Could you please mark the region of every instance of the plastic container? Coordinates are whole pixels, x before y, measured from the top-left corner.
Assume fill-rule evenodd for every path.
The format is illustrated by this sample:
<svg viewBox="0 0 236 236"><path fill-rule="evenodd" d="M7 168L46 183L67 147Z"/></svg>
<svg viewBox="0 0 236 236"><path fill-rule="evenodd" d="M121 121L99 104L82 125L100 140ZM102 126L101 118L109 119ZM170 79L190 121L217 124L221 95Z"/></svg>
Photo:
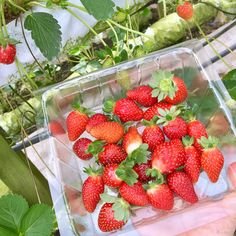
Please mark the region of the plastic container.
<svg viewBox="0 0 236 236"><path fill-rule="evenodd" d="M202 67L204 60L209 60L202 49L198 48L198 56L194 49L180 48L173 48L154 53L142 58L124 63L111 68L92 73L86 76L62 83L45 92L42 97L43 108L45 119L45 128L49 127L50 122L57 121L65 130L65 120L68 114L72 110L71 105L72 101L78 101L81 105L91 109L96 112L101 111L104 100L111 97L115 98L128 87L132 88L138 85L148 83L152 73L160 69L170 71L184 79L189 91L188 104L196 103L199 105L198 118L205 123L209 134L217 136L220 140L220 144L225 160L225 164L220 176L219 181L215 184L210 183L206 175L202 173L198 182L194 187L200 200L196 205L190 205L176 197L174 210L167 213L147 207L136 211L132 218L121 231L104 234L97 227L97 216L102 203L97 208L94 214L90 215L84 210L81 198L81 190L82 184L86 177L82 170L93 162L89 161L82 161L73 154L72 147L73 143L68 140L66 133L59 127L60 132L52 132L50 138L43 144L45 148L50 149L50 158L47 162L54 167L56 178L52 179L50 183L61 236L79 235L133 235L176 235L219 219L229 216L230 212L220 205L223 199L234 191L234 183L230 182L227 172L229 165L236 161L236 146L235 141L236 129L230 111L224 103L230 98L218 75L209 66L207 70ZM230 144L228 140L234 140Z"/></svg>

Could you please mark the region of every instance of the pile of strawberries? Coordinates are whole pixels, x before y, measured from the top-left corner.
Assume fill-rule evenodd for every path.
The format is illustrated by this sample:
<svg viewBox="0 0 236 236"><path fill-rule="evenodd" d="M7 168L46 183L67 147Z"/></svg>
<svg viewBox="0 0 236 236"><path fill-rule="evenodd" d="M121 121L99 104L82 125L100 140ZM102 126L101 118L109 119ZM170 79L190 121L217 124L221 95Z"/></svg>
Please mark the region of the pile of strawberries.
<svg viewBox="0 0 236 236"><path fill-rule="evenodd" d="M86 161L94 157L94 168L89 167L84 170L88 175L82 187L82 194L84 206L89 213L93 213L101 199L104 203L98 217L98 225L101 231L106 232L122 228L128 220L133 206L144 206L151 205L157 209L168 211L172 209L174 204L174 197L178 196L191 204L197 203L198 199L193 186L198 180L201 170L206 172L211 182L217 182L225 160L217 146L217 138L208 135L204 124L194 117L187 102L188 93L184 80L166 71L159 71L154 73L149 84L140 86L126 92L126 97L116 101L108 100L104 103L103 113L92 114L85 108L78 106L74 106L74 110L70 112L66 120L68 136L71 141L75 141L73 148L74 153L81 159ZM88 138L80 137L85 132L93 138L94 142ZM105 193L109 188L112 195Z"/></svg>

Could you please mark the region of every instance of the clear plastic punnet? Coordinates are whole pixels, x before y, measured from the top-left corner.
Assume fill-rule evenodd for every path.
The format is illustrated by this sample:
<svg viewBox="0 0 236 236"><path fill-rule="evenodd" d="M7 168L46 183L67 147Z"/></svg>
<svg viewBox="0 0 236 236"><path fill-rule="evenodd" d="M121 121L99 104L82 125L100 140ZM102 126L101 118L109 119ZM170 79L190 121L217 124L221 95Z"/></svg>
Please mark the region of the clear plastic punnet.
<svg viewBox="0 0 236 236"><path fill-rule="evenodd" d="M61 235L65 236L78 235L86 236L99 235L127 235L131 236L164 235L177 235L230 216L234 213L232 207L236 206L235 194L236 180L236 168L232 170L231 166L236 160L236 144L235 140L236 130L231 111L226 104L230 97L219 77L210 64L209 59L201 47L192 47L195 42L189 47L174 47L150 54L144 57L117 65L113 67L95 72L60 84L45 91L42 97L42 101L44 116L44 129L48 131L48 139L43 141L43 148L50 150L47 162L54 171L55 178L50 177L49 181L56 214ZM177 76L183 78L187 86L189 95L187 101L189 105L194 104L198 105L197 117L206 125L208 133L218 137L220 141L220 147L225 159L225 163L218 182L214 184L209 181L205 173L201 173L199 180L194 186L196 192L199 198L199 202L192 205L185 202L176 196L173 210L166 212L154 209L150 206L138 209L134 211L131 218L122 230L105 234L99 230L97 220L102 201L97 207L93 214L87 213L83 206L81 190L83 181L88 177L83 171L84 167L95 164L94 159L83 161L74 154L72 149L73 143L67 138L65 118L72 109L71 102L78 102L83 106L95 112L102 111L104 101L109 98L117 98L125 89L147 84L150 80L152 73L159 70L170 71ZM91 137L86 132L80 137ZM108 193L115 194L110 189Z"/></svg>

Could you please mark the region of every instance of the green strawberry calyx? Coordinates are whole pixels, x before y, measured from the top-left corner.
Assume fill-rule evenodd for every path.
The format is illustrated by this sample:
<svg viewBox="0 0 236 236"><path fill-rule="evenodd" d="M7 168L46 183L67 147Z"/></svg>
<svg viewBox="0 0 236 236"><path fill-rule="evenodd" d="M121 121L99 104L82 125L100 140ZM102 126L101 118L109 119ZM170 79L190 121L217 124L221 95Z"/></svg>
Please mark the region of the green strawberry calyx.
<svg viewBox="0 0 236 236"><path fill-rule="evenodd" d="M159 102L166 98L167 96L172 99L174 98L176 91L177 93L178 88L174 81L173 80L174 75L170 72L161 70L157 72L154 72L152 75L152 80L149 84L150 87L153 88L152 95L152 97L157 97Z"/></svg>
<svg viewBox="0 0 236 236"><path fill-rule="evenodd" d="M156 189L158 186L163 184L164 183L164 179L163 181L159 180L155 180L157 181L149 182L148 184L144 184L143 187L145 190L154 189Z"/></svg>
<svg viewBox="0 0 236 236"><path fill-rule="evenodd" d="M182 140L183 143L185 147L187 147L192 146L194 142L194 138L187 135L188 136L183 137Z"/></svg>
<svg viewBox="0 0 236 236"><path fill-rule="evenodd" d="M199 139L198 138L198 142L200 143L200 145L205 149L203 150L210 149L217 147L219 143L219 139L213 136L210 136L207 138L203 136Z"/></svg>
<svg viewBox="0 0 236 236"><path fill-rule="evenodd" d="M99 154L100 152L104 151L104 148L105 142L100 140L95 140L97 141L92 141L94 142L90 143L86 151L87 154L91 154L95 156Z"/></svg>
<svg viewBox="0 0 236 236"><path fill-rule="evenodd" d="M88 168L84 168L84 173L88 174L90 176L101 176L103 172L103 168L102 167L97 169L93 168L90 166Z"/></svg>
<svg viewBox="0 0 236 236"><path fill-rule="evenodd" d="M150 168L146 170L146 175L149 176L150 176L156 180L153 182L160 184L164 183L165 181L164 175L159 171L158 170L153 168Z"/></svg>
<svg viewBox="0 0 236 236"><path fill-rule="evenodd" d="M171 110L159 108L158 111L158 112L160 115L158 116L159 120L158 119L157 124L163 124L165 126L169 124L169 122L175 120L181 112L180 110L177 110L176 106L173 106L169 109Z"/></svg>
<svg viewBox="0 0 236 236"><path fill-rule="evenodd" d="M105 101L104 104L103 110L105 113L109 113L113 112L113 110L115 105L115 101L113 99L109 99Z"/></svg>
<svg viewBox="0 0 236 236"><path fill-rule="evenodd" d="M95 113L93 112L89 109L82 106L78 103L77 104L76 102L72 104L72 107L74 110L86 115L92 115Z"/></svg>
<svg viewBox="0 0 236 236"><path fill-rule="evenodd" d="M122 198L118 198L114 196L109 195L105 193L101 194L100 193L100 198L101 198L103 202L109 203L113 203L112 208L114 212L114 218L118 221L122 221L127 222L130 217L130 204Z"/></svg>
<svg viewBox="0 0 236 236"><path fill-rule="evenodd" d="M151 120L145 120L145 118L142 122L143 125L146 126L155 126L159 118L158 116L154 116Z"/></svg>

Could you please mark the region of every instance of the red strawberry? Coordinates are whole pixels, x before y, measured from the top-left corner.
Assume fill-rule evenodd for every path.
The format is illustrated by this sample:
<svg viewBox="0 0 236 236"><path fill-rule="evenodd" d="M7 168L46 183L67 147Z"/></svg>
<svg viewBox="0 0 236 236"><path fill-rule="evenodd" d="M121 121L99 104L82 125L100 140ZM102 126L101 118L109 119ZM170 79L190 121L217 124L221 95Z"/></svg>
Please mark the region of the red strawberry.
<svg viewBox="0 0 236 236"><path fill-rule="evenodd" d="M153 88L152 95L154 97L158 97L159 102L163 100L168 103L173 104L177 104L181 103L187 99L188 94L186 86L184 82L181 78L175 76L169 72L161 71L157 72L154 72L152 76L153 80L149 85Z"/></svg>
<svg viewBox="0 0 236 236"><path fill-rule="evenodd" d="M49 125L49 129L52 135L52 136L56 136L61 134L65 134L65 131L63 127L60 122L56 121L57 120L53 120L49 123L48 127Z"/></svg>
<svg viewBox="0 0 236 236"><path fill-rule="evenodd" d="M167 176L167 181L169 186L171 190L179 196L186 201L191 203L193 204L197 202L198 200L198 198L193 187L191 180L186 173L182 172L173 172Z"/></svg>
<svg viewBox="0 0 236 236"><path fill-rule="evenodd" d="M101 169L97 170L98 171L93 170L90 168L86 169L85 168L85 172L90 175L85 181L83 184L82 189L82 197L85 208L88 212L92 213L95 209L97 205L100 200L100 193L101 195L104 191L104 186L103 179L101 175Z"/></svg>
<svg viewBox="0 0 236 236"><path fill-rule="evenodd" d="M123 122L134 121L138 121L142 119L143 117L143 112L141 108L139 108L137 104L132 100L128 98L124 98L115 102L111 100L106 101L106 102L104 105L104 111L109 113L112 112L119 117L119 119Z"/></svg>
<svg viewBox="0 0 236 236"><path fill-rule="evenodd" d="M173 106L172 105L164 102L159 102L161 103L158 103L154 105L145 111L143 117L145 120L149 120L153 119L154 116L156 116L160 115L158 111L160 108L163 109L169 109Z"/></svg>
<svg viewBox="0 0 236 236"><path fill-rule="evenodd" d="M114 203L105 203L102 207L99 213L98 218L98 225L100 230L104 232L108 232L120 229L124 226L126 222L123 220L116 220L114 216L114 212L113 207Z"/></svg>
<svg viewBox="0 0 236 236"><path fill-rule="evenodd" d="M180 140L176 139L177 140L172 140L168 142L165 142L157 146L153 153L151 158L152 162L152 168L156 169L160 172L164 174L166 174L171 172L183 165L184 165L186 160L186 156L184 148L182 143Z"/></svg>
<svg viewBox="0 0 236 236"><path fill-rule="evenodd" d="M80 107L79 105L75 105L74 108L77 109L70 112L66 119L66 123L67 127L68 135L70 141L74 141L78 138L79 138L82 133L84 132L89 119L84 108Z"/></svg>
<svg viewBox="0 0 236 236"><path fill-rule="evenodd" d="M200 140L200 143L204 149L201 156L201 165L203 169L207 174L209 179L214 183L218 181L219 176L224 164L224 158L221 152L217 147L218 143L218 139L212 136L209 136L209 138L202 137Z"/></svg>
<svg viewBox="0 0 236 236"><path fill-rule="evenodd" d="M141 105L145 107L149 107L157 103L157 99L156 97L152 97L152 88L146 85L142 85L144 86L140 86L132 90L127 91L127 94L126 92L127 97L135 101Z"/></svg>
<svg viewBox="0 0 236 236"><path fill-rule="evenodd" d="M122 183L123 181L116 175L116 171L119 166L118 164L111 164L107 165L104 169L103 178L104 184L110 187L119 187Z"/></svg>
<svg viewBox="0 0 236 236"><path fill-rule="evenodd" d="M160 113L159 119L157 122L157 124L159 124L163 123L163 130L166 136L170 139L180 139L186 135L187 135L187 124L182 118L178 116L180 113L180 111L175 109L177 108L174 106L172 106L170 110L167 110L159 109L159 115Z"/></svg>
<svg viewBox="0 0 236 236"><path fill-rule="evenodd" d="M187 1L185 1L182 5L178 5L176 9L178 16L184 19L184 20L188 20L192 18L193 16L193 7L191 3Z"/></svg>
<svg viewBox="0 0 236 236"><path fill-rule="evenodd" d="M120 193L122 198L123 198L128 202L131 204L139 206L145 206L148 204L148 200L147 195L145 191L142 186L141 182L138 182L131 186L127 184L124 182L121 186L119 190Z"/></svg>
<svg viewBox="0 0 236 236"><path fill-rule="evenodd" d="M194 184L195 183L198 181L200 173L201 168L200 157L198 152L194 146L192 146L194 142L194 138L193 137L191 138L188 136L187 136L183 138L183 143L185 147L186 159L185 167L184 170L188 175Z"/></svg>
<svg viewBox="0 0 236 236"><path fill-rule="evenodd" d="M148 187L147 193L148 199L151 205L155 208L162 210L170 210L173 208L174 202L174 196L167 184L158 184L154 182L154 183L149 184Z"/></svg>
<svg viewBox="0 0 236 236"><path fill-rule="evenodd" d="M112 122L107 121L109 122L104 122L99 124L95 126L90 130L90 134L97 139L101 140L105 140L108 143L117 143L123 136L124 132L124 128L120 123L116 122Z"/></svg>
<svg viewBox="0 0 236 236"><path fill-rule="evenodd" d="M123 148L115 144L108 144L103 147L103 151L99 153L98 157L99 163L103 165L112 164L118 164L122 162L122 161L126 159L127 154L125 152Z"/></svg>
<svg viewBox="0 0 236 236"><path fill-rule="evenodd" d="M197 120L193 120L188 123L188 135L194 138L194 145L198 152L200 153L202 152L202 148L200 144L198 143L198 139L200 139L202 137L208 137L205 126L204 125L201 121Z"/></svg>
<svg viewBox="0 0 236 236"><path fill-rule="evenodd" d="M94 126L104 122L108 121L108 120L107 116L103 114L98 113L93 115L92 115L89 120L86 126L86 130L89 134L90 132L90 131Z"/></svg>
<svg viewBox="0 0 236 236"><path fill-rule="evenodd" d="M142 143L142 137L138 132L137 128L135 127L131 127L127 130L129 131L124 135L123 144L122 142L123 147L127 154L129 154L131 153L139 147Z"/></svg>
<svg viewBox="0 0 236 236"><path fill-rule="evenodd" d="M146 174L146 171L149 169L151 169L151 163L150 159L147 163L137 164L133 167L135 168L133 168L138 175L138 180L144 183L150 181L152 178Z"/></svg>
<svg viewBox="0 0 236 236"><path fill-rule="evenodd" d="M90 139L86 138L81 138L79 139L74 143L73 148L74 153L81 159L84 160L88 160L92 158L93 156L92 154L85 152L87 151L89 146L92 142Z"/></svg>
<svg viewBox="0 0 236 236"><path fill-rule="evenodd" d="M16 53L16 49L15 45L9 44L5 47L4 47L0 45L0 63L5 64L12 64L15 60Z"/></svg>

